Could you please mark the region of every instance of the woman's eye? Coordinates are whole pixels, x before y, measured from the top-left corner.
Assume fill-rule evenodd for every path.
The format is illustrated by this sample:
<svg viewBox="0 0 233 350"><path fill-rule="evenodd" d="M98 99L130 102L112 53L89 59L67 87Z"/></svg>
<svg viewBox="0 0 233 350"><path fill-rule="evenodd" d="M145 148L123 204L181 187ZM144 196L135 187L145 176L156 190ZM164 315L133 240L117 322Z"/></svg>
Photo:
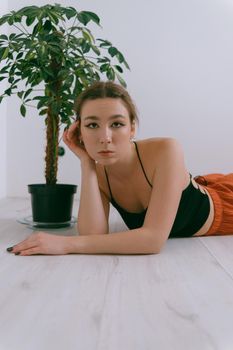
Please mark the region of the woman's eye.
<svg viewBox="0 0 233 350"><path fill-rule="evenodd" d="M94 129L98 127L98 124L96 123L91 123L84 126L91 129Z"/></svg>
<svg viewBox="0 0 233 350"><path fill-rule="evenodd" d="M118 128L122 126L124 126L124 124L120 122L115 122L111 125L115 128Z"/></svg>

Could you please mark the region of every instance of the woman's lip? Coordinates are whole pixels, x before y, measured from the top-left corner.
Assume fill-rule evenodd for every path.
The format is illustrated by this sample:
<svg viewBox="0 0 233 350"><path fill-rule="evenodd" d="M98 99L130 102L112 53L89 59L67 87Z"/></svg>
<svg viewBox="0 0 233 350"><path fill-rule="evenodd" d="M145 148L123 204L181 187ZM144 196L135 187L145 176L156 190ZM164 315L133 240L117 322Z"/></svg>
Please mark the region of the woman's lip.
<svg viewBox="0 0 233 350"><path fill-rule="evenodd" d="M114 152L110 151L101 151L97 153L99 154L99 155L103 157L105 157L110 156L114 154Z"/></svg>

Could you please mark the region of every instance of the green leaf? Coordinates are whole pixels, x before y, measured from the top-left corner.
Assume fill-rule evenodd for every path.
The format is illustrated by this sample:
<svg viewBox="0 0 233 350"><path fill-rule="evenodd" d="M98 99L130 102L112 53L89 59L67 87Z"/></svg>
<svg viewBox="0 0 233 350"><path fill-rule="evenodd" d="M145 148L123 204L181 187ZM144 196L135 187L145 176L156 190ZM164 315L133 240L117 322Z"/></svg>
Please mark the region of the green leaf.
<svg viewBox="0 0 233 350"><path fill-rule="evenodd" d="M26 107L22 104L20 108L20 112L23 117L25 117L26 113Z"/></svg>
<svg viewBox="0 0 233 350"><path fill-rule="evenodd" d="M119 51L118 51L116 47L110 47L108 50L109 54L113 57L117 55Z"/></svg>
<svg viewBox="0 0 233 350"><path fill-rule="evenodd" d="M87 42L83 42L81 46L82 48L83 53L85 53L89 52L91 47L89 43Z"/></svg>
<svg viewBox="0 0 233 350"><path fill-rule="evenodd" d="M22 97L24 93L24 91L21 91L17 93L17 95L19 98L23 98Z"/></svg>
<svg viewBox="0 0 233 350"><path fill-rule="evenodd" d="M7 72L7 74L10 67L9 64L8 66L4 66L0 71L0 74L3 74Z"/></svg>
<svg viewBox="0 0 233 350"><path fill-rule="evenodd" d="M9 19L11 15L9 14L7 14L3 16L0 18L0 26L5 23L8 22L8 18Z"/></svg>
<svg viewBox="0 0 233 350"><path fill-rule="evenodd" d="M23 41L25 37L25 34L21 33L17 35L15 35L14 39L20 42L21 41L17 39L21 39L23 36Z"/></svg>
<svg viewBox="0 0 233 350"><path fill-rule="evenodd" d="M37 16L30 17L32 16L27 16L26 23L27 26L29 26L35 21L36 17Z"/></svg>
<svg viewBox="0 0 233 350"><path fill-rule="evenodd" d="M130 68L127 62L124 60L124 62L123 62L126 68L130 70Z"/></svg>
<svg viewBox="0 0 233 350"><path fill-rule="evenodd" d="M65 85L69 86L72 85L72 84L74 80L74 75L70 75L66 78L65 83Z"/></svg>
<svg viewBox="0 0 233 350"><path fill-rule="evenodd" d="M43 115L47 114L48 110L47 108L42 110L39 112L39 115Z"/></svg>
<svg viewBox="0 0 233 350"><path fill-rule="evenodd" d="M108 79L111 80L115 80L115 71L111 68L108 69L106 74Z"/></svg>
<svg viewBox="0 0 233 350"><path fill-rule="evenodd" d="M122 53L118 51L117 55L116 56L118 60L120 63L124 62L124 57Z"/></svg>
<svg viewBox="0 0 233 350"><path fill-rule="evenodd" d="M51 13L48 13L48 15L52 22L56 24L56 26L59 22L59 19L57 13L53 12L49 12Z"/></svg>
<svg viewBox="0 0 233 350"><path fill-rule="evenodd" d="M89 22L91 20L97 24L99 25L100 21L100 19L95 13L88 11L82 11L82 14L85 14L89 20L87 21Z"/></svg>
<svg viewBox="0 0 233 350"><path fill-rule="evenodd" d="M86 15L84 11L77 13L77 17L79 21L85 25L87 25L87 24L90 20L90 18Z"/></svg>
<svg viewBox="0 0 233 350"><path fill-rule="evenodd" d="M122 86L126 88L127 87L126 83L122 77L116 72L116 75L118 80Z"/></svg>
<svg viewBox="0 0 233 350"><path fill-rule="evenodd" d="M85 87L87 87L89 84L89 80L88 80L86 75L82 74L84 75L79 75L79 78L84 86Z"/></svg>
<svg viewBox="0 0 233 350"><path fill-rule="evenodd" d="M9 96L11 96L12 90L12 88L9 88L5 90L4 93L5 94Z"/></svg>
<svg viewBox="0 0 233 350"><path fill-rule="evenodd" d="M8 42L8 37L7 36L3 34L4 35L0 35L0 40L7 40Z"/></svg>
<svg viewBox="0 0 233 350"><path fill-rule="evenodd" d="M116 56L119 62L124 64L127 69L131 69L130 68L124 57L122 53L118 51L117 55Z"/></svg>
<svg viewBox="0 0 233 350"><path fill-rule="evenodd" d="M23 54L23 52L19 52L17 56L16 57L16 61L23 57L24 52Z"/></svg>
<svg viewBox="0 0 233 350"><path fill-rule="evenodd" d="M13 55L11 51L9 51L7 59L7 62L9 62L9 60L13 60L14 59Z"/></svg>
<svg viewBox="0 0 233 350"><path fill-rule="evenodd" d="M60 47L53 44L52 46L51 44L47 46L48 50L52 52L53 53L60 55L61 53L61 48Z"/></svg>
<svg viewBox="0 0 233 350"><path fill-rule="evenodd" d="M64 80L69 73L69 72L68 68L67 70L65 69L61 69L58 73L57 77L62 80Z"/></svg>
<svg viewBox="0 0 233 350"><path fill-rule="evenodd" d="M116 65L113 66L121 73L123 73L123 69L120 67L122 66Z"/></svg>
<svg viewBox="0 0 233 350"><path fill-rule="evenodd" d="M14 88L18 86L16 84L20 81L21 81L21 79L17 79L13 82L15 83L12 85L15 85L11 87Z"/></svg>
<svg viewBox="0 0 233 350"><path fill-rule="evenodd" d="M9 39L12 40L16 38L16 34L15 33L11 33L13 34L10 34Z"/></svg>
<svg viewBox="0 0 233 350"><path fill-rule="evenodd" d="M11 85L14 81L14 77L13 76L9 76L8 81Z"/></svg>
<svg viewBox="0 0 233 350"><path fill-rule="evenodd" d="M9 16L8 20L7 21L10 26L14 24L15 21L13 16Z"/></svg>
<svg viewBox="0 0 233 350"><path fill-rule="evenodd" d="M82 33L85 40L89 41L89 43L95 42L95 40L90 30L86 28L82 28Z"/></svg>
<svg viewBox="0 0 233 350"><path fill-rule="evenodd" d="M95 45L91 44L90 44L93 51L99 56L101 53L100 51Z"/></svg>
<svg viewBox="0 0 233 350"><path fill-rule="evenodd" d="M28 96L29 94L30 96L30 94L33 90L34 89L29 89L25 92L24 97L25 100Z"/></svg>
<svg viewBox="0 0 233 350"><path fill-rule="evenodd" d="M31 17L34 16L38 16L41 12L41 8L40 8L37 6L26 6L28 7L24 7L19 10L18 13L19 14L22 16L27 16Z"/></svg>
<svg viewBox="0 0 233 350"><path fill-rule="evenodd" d="M108 70L109 68L109 64L106 63L100 66L100 70L102 73Z"/></svg>
<svg viewBox="0 0 233 350"><path fill-rule="evenodd" d="M96 24L100 26L100 19L95 13L88 11L82 11L78 13L77 12L77 17L79 21L85 25L85 26L91 21L95 22Z"/></svg>
<svg viewBox="0 0 233 350"><path fill-rule="evenodd" d="M107 40L104 40L99 38L97 39L96 40L96 41L100 41L101 42L100 47L107 47L112 46L112 43Z"/></svg>
<svg viewBox="0 0 233 350"><path fill-rule="evenodd" d="M43 26L43 29L47 32L49 33L54 27L53 26L51 22L52 21L46 20Z"/></svg>
<svg viewBox="0 0 233 350"><path fill-rule="evenodd" d="M76 16L77 12L74 8L70 7L68 8L64 8L64 12L68 20L69 19L73 17Z"/></svg>
<svg viewBox="0 0 233 350"><path fill-rule="evenodd" d="M110 59L107 57L103 57L105 58L98 58L97 61L99 63L104 63L109 62L110 64Z"/></svg>
<svg viewBox="0 0 233 350"><path fill-rule="evenodd" d="M37 109L39 109L44 106L46 106L47 100L42 99L38 102L37 107Z"/></svg>
<svg viewBox="0 0 233 350"><path fill-rule="evenodd" d="M15 23L20 23L22 19L22 16L17 14L17 12L13 17L14 24Z"/></svg>
<svg viewBox="0 0 233 350"><path fill-rule="evenodd" d="M3 60L7 58L9 53L9 47L5 47L7 48L4 48L4 50L0 52L1 55L2 53L2 57L0 57L0 60Z"/></svg>
<svg viewBox="0 0 233 350"><path fill-rule="evenodd" d="M40 30L42 26L42 24L43 23L39 22L34 26L32 34L34 37Z"/></svg>

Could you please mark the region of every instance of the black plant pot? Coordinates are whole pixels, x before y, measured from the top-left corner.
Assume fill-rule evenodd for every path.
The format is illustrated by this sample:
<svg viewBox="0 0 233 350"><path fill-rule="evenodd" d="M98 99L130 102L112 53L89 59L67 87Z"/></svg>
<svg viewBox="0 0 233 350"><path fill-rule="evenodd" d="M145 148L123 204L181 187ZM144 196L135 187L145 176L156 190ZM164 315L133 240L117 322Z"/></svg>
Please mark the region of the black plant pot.
<svg viewBox="0 0 233 350"><path fill-rule="evenodd" d="M32 215L34 222L43 224L41 225L45 227L47 222L49 228L53 223L53 227L65 226L69 225L69 221L71 220L72 214L73 202L75 192L76 194L77 185L57 184L53 185L39 184L28 184L28 190L31 195Z"/></svg>

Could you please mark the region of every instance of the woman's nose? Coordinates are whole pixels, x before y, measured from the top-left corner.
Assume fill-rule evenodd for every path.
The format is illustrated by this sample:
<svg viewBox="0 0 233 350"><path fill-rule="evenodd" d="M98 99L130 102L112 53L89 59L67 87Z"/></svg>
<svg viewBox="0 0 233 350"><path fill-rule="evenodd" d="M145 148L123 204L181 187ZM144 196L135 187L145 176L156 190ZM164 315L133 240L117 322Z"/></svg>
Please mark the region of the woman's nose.
<svg viewBox="0 0 233 350"><path fill-rule="evenodd" d="M108 130L105 130L101 133L100 138L100 143L105 144L103 143L107 143L107 144L112 142L112 138L111 131L107 129Z"/></svg>

